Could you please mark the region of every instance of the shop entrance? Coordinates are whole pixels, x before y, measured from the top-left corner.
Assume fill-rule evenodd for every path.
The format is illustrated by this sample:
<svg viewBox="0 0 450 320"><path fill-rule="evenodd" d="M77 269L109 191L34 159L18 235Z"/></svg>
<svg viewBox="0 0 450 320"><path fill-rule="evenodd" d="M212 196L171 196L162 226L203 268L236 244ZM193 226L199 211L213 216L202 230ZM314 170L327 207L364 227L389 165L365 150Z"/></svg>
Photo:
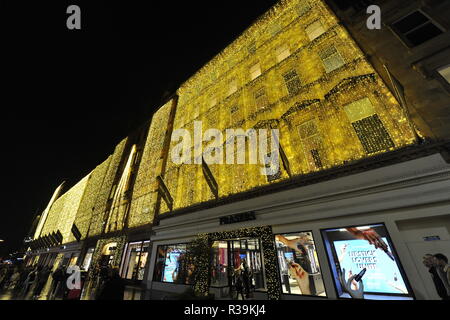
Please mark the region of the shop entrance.
<svg viewBox="0 0 450 320"><path fill-rule="evenodd" d="M211 260L211 287L221 288L226 290L220 290L226 295L231 293L231 289L235 287L239 274L244 272L244 268L248 266L249 273L248 282L243 285L250 293L256 290L265 290L264 270L262 260L261 241L257 238L244 238L238 239L221 240L213 242Z"/></svg>

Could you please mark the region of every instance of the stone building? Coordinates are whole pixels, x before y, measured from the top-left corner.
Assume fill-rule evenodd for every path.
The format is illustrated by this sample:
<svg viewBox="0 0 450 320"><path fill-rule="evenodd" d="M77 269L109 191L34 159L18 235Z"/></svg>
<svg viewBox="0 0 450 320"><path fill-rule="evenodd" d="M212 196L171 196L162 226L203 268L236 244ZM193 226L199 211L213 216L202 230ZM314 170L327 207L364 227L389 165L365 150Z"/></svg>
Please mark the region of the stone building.
<svg viewBox="0 0 450 320"><path fill-rule="evenodd" d="M388 30L366 32L361 26L364 14L354 12L361 20L352 24L346 23L345 3L327 5L325 1L281 0L233 42L182 85L154 114L148 124L122 141L111 156L75 186L54 201L43 215L29 253L29 263L52 264L57 257L66 265L73 263L90 270L99 265L119 266L123 278L139 282L150 292L181 293L194 284L198 293L214 293L216 297L231 297L237 270L248 267L252 271L251 290L255 298L286 299L349 298L353 293L338 280L366 269L366 299L435 299L432 282L422 264L422 254L440 252L449 254L449 209L450 166L448 162L448 127L445 122L447 103L445 59L433 64L444 50L440 45L448 33L436 34L439 43L429 47L438 57L428 59L424 50L419 58L405 48L418 69L435 68L435 79L422 79L420 72L406 66L399 52L389 52L389 44L376 41ZM279 147L258 154L259 160L274 153L279 155L275 172L265 163L249 161L254 151L249 147L253 137L247 132L258 132L258 142L279 140ZM215 155L231 150L233 163L210 163L211 149ZM191 243L201 243L204 249L199 256L192 258ZM212 138L210 128L222 133L219 139L195 139L196 135ZM444 9L439 2L425 1L426 5ZM228 129L242 130L232 137L225 134Z"/></svg>

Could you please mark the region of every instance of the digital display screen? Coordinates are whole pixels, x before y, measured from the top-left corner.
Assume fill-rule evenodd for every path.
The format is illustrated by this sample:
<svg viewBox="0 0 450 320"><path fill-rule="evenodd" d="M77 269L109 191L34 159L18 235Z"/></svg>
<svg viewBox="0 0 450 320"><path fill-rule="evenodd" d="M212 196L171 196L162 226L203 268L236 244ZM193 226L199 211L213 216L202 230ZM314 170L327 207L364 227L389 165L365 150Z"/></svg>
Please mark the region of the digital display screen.
<svg viewBox="0 0 450 320"><path fill-rule="evenodd" d="M355 275L360 273L365 267L366 271L362 279L365 292L378 293L399 294L403 294L408 292L396 262L391 259L383 250L375 248L365 240L343 240L339 241L334 241L334 247L338 257L343 251L342 261L339 262L342 271L345 269L347 278L350 273ZM387 243L386 237L381 239Z"/></svg>
<svg viewBox="0 0 450 320"><path fill-rule="evenodd" d="M169 282L173 283L174 282L173 275L178 266L178 259L182 252L178 251L172 251L168 253L167 252L166 258L164 272L164 282Z"/></svg>
<svg viewBox="0 0 450 320"><path fill-rule="evenodd" d="M399 300L405 299L409 300L413 299L398 257L396 254L384 224L373 224L360 226L329 229L322 230L322 234L339 297L343 298ZM360 280L354 278L362 272L363 274Z"/></svg>

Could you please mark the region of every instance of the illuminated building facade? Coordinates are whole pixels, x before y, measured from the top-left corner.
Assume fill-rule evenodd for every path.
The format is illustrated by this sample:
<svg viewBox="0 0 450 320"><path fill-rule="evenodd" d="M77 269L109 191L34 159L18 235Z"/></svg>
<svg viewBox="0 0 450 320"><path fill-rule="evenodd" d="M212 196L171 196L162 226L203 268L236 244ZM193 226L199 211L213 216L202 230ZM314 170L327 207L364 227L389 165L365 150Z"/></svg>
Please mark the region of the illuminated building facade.
<svg viewBox="0 0 450 320"><path fill-rule="evenodd" d="M428 136L410 119L407 111L324 1L282 0L251 26L237 39L181 86L173 96L155 112L148 125L122 141L108 159L52 204L31 246L30 255L42 256L47 245L44 237L59 232L62 236L49 252L57 253L59 258L86 267L108 264L120 267L123 278L138 280L154 291L181 292L192 284L191 271L187 262L182 269L179 262L186 258L188 244L196 239L206 247L196 265L203 273L195 285L200 292L228 296L234 280L232 274L245 261L253 273L254 296L258 298L282 299L337 298L344 294L335 279L339 271L329 262L336 246L320 239L334 239L336 228L346 230L356 237L359 231L376 230L389 246L385 253L395 262L397 289L373 289L372 298L430 299L434 297L416 269L414 258L408 252L404 239L412 228L424 229L420 220L428 217L431 230L439 233L441 241L449 241L448 211L449 165L446 156L448 144L419 145ZM279 129L281 167L276 174L262 175L260 164L178 164L171 160L177 143L171 139L174 130L186 129L193 134L195 123L201 121L203 134L209 129ZM199 145L193 145L189 152L198 158ZM236 141L224 139L218 143L225 148ZM302 244L302 248L291 245L298 239ZM442 230L433 230L435 225L445 226Z"/></svg>

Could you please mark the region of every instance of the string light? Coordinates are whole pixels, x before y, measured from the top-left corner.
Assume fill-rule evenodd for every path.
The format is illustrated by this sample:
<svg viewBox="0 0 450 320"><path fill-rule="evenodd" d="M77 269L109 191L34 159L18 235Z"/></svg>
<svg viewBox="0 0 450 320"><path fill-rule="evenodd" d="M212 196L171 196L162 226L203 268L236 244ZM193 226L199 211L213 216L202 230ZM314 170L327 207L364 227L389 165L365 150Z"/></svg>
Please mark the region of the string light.
<svg viewBox="0 0 450 320"><path fill-rule="evenodd" d="M204 121L203 129L216 128L222 131L235 127L252 128L259 123L272 119L278 121L281 134L280 141L289 162L293 177L341 165L380 153L394 150L416 143L414 131L404 111L345 29L322 0L310 1L291 0L280 2L231 44L180 87L178 91L179 99L173 129L183 128L193 132L193 121ZM174 209L180 209L213 199L201 169L196 165L176 165L169 160L166 171L166 183L174 200ZM260 173L260 165L225 165L211 165L211 170L219 186L219 197L225 197L290 178L284 171L278 178L270 181ZM373 110L365 119L351 120L346 112L346 106L359 102L360 107ZM326 31L311 42L304 29L318 19ZM300 138L299 129L310 120L317 132L309 137ZM288 45L291 55L279 62L276 53L278 48ZM257 62L261 66L262 75L250 82L250 70ZM323 58L334 59L332 65L334 70L325 71ZM268 103L258 103L261 91ZM230 95L230 83L238 87ZM160 213L168 213L169 209L163 205ZM216 101L215 105L210 104L212 97ZM286 84L286 75L292 75ZM275 34L269 30L278 30Z"/></svg>

